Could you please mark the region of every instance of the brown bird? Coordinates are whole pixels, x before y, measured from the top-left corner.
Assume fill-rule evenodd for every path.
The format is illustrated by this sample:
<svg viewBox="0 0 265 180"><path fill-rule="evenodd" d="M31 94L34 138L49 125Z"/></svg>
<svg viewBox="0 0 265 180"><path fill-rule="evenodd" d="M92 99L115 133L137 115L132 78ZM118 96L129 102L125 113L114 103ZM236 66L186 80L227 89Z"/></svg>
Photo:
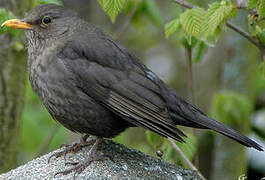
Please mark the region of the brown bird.
<svg viewBox="0 0 265 180"><path fill-rule="evenodd" d="M59 173L66 174L72 171L79 173L94 160L97 159L95 152L103 137L108 138L114 137L129 127L137 126L142 127L163 136L172 138L180 142L184 142L183 137L187 137L176 125L207 129L211 129L232 139L247 147L252 147L260 151L264 150L261 146L249 138L217 121L210 118L196 107L186 101L160 79L131 53L101 30L81 19L73 12L57 5L49 4L38 6L27 13L23 20L14 19L6 21L1 25L16 28L24 29L28 42L28 66L31 84L34 92L38 94L47 109L53 118L72 131L81 133L85 135L78 144L66 148L65 152L69 152L85 144L88 135L95 135L97 139L84 162L80 162L70 169ZM54 155L57 157L65 153L61 152Z"/></svg>

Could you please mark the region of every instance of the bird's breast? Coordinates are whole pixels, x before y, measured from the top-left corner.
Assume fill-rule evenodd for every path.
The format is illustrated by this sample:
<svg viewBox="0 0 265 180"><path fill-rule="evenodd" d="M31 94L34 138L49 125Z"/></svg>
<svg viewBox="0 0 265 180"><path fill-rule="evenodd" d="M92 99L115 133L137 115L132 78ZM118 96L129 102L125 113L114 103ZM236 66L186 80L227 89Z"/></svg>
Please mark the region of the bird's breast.
<svg viewBox="0 0 265 180"><path fill-rule="evenodd" d="M69 106L74 104L74 102L78 101L78 94L77 89L74 84L72 80L72 75L65 67L62 61L53 55L48 55L51 53L46 52L37 57L33 60L30 65L30 81L33 89L35 93L37 93L50 113L57 116L65 113L65 106Z"/></svg>
<svg viewBox="0 0 265 180"><path fill-rule="evenodd" d="M30 67L30 81L34 91L38 94L46 108L53 117L68 129L82 133L86 133L98 136L107 137L112 137L118 134L126 128L129 124L124 120L122 120L114 114L98 103L91 97L81 91L75 84L74 75L68 70L64 64L64 60L56 57L52 58L47 55L37 57L37 59L33 60Z"/></svg>

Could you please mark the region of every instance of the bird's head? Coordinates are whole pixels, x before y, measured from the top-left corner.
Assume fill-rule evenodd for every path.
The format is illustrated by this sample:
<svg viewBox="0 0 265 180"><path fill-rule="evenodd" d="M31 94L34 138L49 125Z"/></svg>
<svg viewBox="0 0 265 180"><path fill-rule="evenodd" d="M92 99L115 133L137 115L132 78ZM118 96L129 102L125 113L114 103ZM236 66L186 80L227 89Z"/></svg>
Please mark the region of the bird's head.
<svg viewBox="0 0 265 180"><path fill-rule="evenodd" d="M5 21L1 26L5 26L18 29L22 29L26 30L26 36L30 43L31 42L38 40L36 41L41 41L49 39L55 39L58 37L62 36L68 32L71 26L73 26L74 20L76 16L76 14L69 10L66 10L64 7L53 4L47 4L43 5L40 5L36 7L30 11L26 14L24 19L13 19Z"/></svg>

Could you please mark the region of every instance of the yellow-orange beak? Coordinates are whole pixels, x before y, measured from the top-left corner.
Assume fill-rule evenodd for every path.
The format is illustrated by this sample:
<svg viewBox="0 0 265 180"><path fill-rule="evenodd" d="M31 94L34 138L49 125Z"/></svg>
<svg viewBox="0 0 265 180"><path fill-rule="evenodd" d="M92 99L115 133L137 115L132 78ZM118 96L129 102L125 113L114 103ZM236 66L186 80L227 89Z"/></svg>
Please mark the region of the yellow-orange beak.
<svg viewBox="0 0 265 180"><path fill-rule="evenodd" d="M22 21L18 19L10 19L12 20L8 20L4 22L1 26L1 27L4 26L17 29L30 29L31 26L33 26L29 24Z"/></svg>

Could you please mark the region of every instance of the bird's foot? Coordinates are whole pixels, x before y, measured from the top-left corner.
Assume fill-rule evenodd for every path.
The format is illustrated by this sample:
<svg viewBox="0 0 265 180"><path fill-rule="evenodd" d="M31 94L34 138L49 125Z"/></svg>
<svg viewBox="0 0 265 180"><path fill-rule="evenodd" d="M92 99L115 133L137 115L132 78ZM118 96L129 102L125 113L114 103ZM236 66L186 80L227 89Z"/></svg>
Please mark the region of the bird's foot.
<svg viewBox="0 0 265 180"><path fill-rule="evenodd" d="M102 140L101 138L98 138L91 148L88 153L88 155L84 161L80 162L68 162L65 164L70 165L68 164L73 165L75 166L71 168L66 170L57 172L54 176L55 177L60 174L65 175L66 175L72 172L76 172L74 174L74 179L76 178L76 174L79 174L94 161L99 161L109 159L108 157L99 157L96 155L96 151L98 147Z"/></svg>
<svg viewBox="0 0 265 180"><path fill-rule="evenodd" d="M64 159L66 159L66 155L69 153L75 153L79 151L84 147L90 145L91 145L91 141L88 142L86 141L89 136L90 135L86 135L81 138L79 143L75 143L71 145L67 144L62 144L61 148L62 147L65 147L65 150L58 152L55 153L51 155L48 159L48 163L49 163L52 157L58 158L59 157L64 156Z"/></svg>

